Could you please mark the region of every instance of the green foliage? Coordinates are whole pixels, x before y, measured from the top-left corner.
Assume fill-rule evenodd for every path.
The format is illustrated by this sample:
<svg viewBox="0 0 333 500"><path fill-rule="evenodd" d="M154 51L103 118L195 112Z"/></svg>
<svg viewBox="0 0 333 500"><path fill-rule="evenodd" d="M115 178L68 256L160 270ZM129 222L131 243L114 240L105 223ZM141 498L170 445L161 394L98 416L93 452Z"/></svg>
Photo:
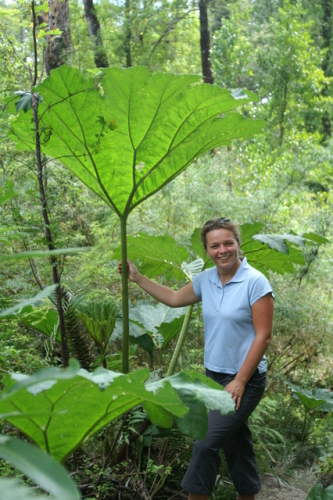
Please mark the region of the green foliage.
<svg viewBox="0 0 333 500"><path fill-rule="evenodd" d="M40 292L34 297L32 298L19 303L9 308L2 311L0 311L0 318L11 316L12 314L16 314L22 311L28 306L28 307L36 303L41 301L45 298L49 296L53 293L57 286L58 285L51 285L46 288Z"/></svg>
<svg viewBox="0 0 333 500"><path fill-rule="evenodd" d="M303 389L292 384L289 384L295 398L299 400L302 404L304 409L304 416L303 429L301 438L301 442L304 442L307 423L307 419L310 412L316 409L321 409L324 411L333 411L333 394L329 390L321 389L317 389L313 390Z"/></svg>
<svg viewBox="0 0 333 500"><path fill-rule="evenodd" d="M58 320L58 316L54 309L48 307L42 306L42 302L36 302L35 307L31 306L24 307L19 318L20 322L26 326L32 328L45 335L49 336L53 333L54 329L57 324ZM17 317L14 314L12 317L13 318Z"/></svg>
<svg viewBox="0 0 333 500"><path fill-rule="evenodd" d="M240 27L237 19L224 19L220 30L214 35L213 42L211 59L216 81L223 86L227 88L236 88L242 86L249 88L253 88L253 66L251 69L251 64L253 57L253 46Z"/></svg>
<svg viewBox="0 0 333 500"><path fill-rule="evenodd" d="M73 500L79 500L81 496L78 490L61 465L51 457L42 451L21 440L7 436L0 436L0 456L11 463L46 491L51 494L57 499L62 500L66 498ZM16 498L31 498L28 490L15 484L8 482L8 480L3 480L1 492L5 499L12 500ZM37 497L41 500L47 497ZM22 497L18 496L20 493Z"/></svg>
<svg viewBox="0 0 333 500"><path fill-rule="evenodd" d="M69 369L48 368L30 377L23 375L12 375L7 377L4 382L7 388L0 398L0 413L13 415L4 417L28 436L39 446L58 460L63 460L80 445L126 411L140 404L145 408L152 423L167 428L171 427L174 418L183 433L196 437L204 437L207 426L207 408L219 409L223 414L234 410L234 405L231 396L218 385L195 373L185 372L163 380L143 385L149 374L149 370L141 370L125 375L105 370L101 368L92 373L79 369L77 362L71 361ZM31 414L38 405L38 415ZM183 418L189 412L188 417Z"/></svg>
<svg viewBox="0 0 333 500"><path fill-rule="evenodd" d="M299 387L293 384L289 384L293 392L296 397L302 404L306 412L307 413L312 410L316 408L322 411L333 411L333 393L326 389L316 389L312 390Z"/></svg>
<svg viewBox="0 0 333 500"><path fill-rule="evenodd" d="M13 181L9 179L4 179L6 180L2 183L4 184L0 186L0 204L1 204L9 200L13 197L15 196L14 183Z"/></svg>
<svg viewBox="0 0 333 500"><path fill-rule="evenodd" d="M165 0L148 2L144 5L138 0L131 0L129 9L125 9L122 3L103 0L95 5L101 25L101 32L104 44L108 52L108 58L114 66L124 67L126 63L125 47L129 44L133 66L142 65L154 71L158 70L172 72L179 74L187 73L200 74L200 34L199 21L195 6L183 0ZM126 34L130 32L130 41L126 40ZM82 60L81 66L88 63ZM79 18L78 12L75 21Z"/></svg>
<svg viewBox="0 0 333 500"><path fill-rule="evenodd" d="M329 241L317 234L307 234L302 237L292 234L273 235L265 234L256 234L264 228L262 223L246 224L240 225L242 239L241 248L251 265L268 276L268 271L273 271L280 274L291 273L295 272L295 265L301 265L305 263L303 252L299 247L304 247L305 243L316 246ZM191 275L190 269L186 272L188 265L185 261L189 259L188 249L176 244L174 239L169 236L163 236L155 237L140 233L136 236L128 236L128 254L131 259L139 261L141 272L151 278L163 274L169 279L173 276L177 279L181 279ZM195 229L191 238L191 245L190 252L200 259L191 263L193 267L192 274L213 265L209 259L202 245L200 237L200 229ZM113 253L116 259L120 259L120 247Z"/></svg>
<svg viewBox="0 0 333 500"><path fill-rule="evenodd" d="M299 120L298 126L304 126L300 119L305 112L307 106L311 106L313 110L320 103L324 107L324 100L321 96L321 92L328 81L320 67L321 56L310 37L310 23L304 22L304 12L301 2L294 4L288 0L279 10L277 18L271 18L269 24L271 43L270 56L263 48L259 50L258 59L259 66L262 72L261 87L271 93L269 104L271 119L281 127L285 126L289 128L294 119ZM314 129L315 118L313 116L310 127ZM293 109L299 111L293 119Z"/></svg>
<svg viewBox="0 0 333 500"><path fill-rule="evenodd" d="M333 498L333 486L328 486L325 490L321 484L318 484L310 491L308 496L307 496L306 500L332 500Z"/></svg>
<svg viewBox="0 0 333 500"><path fill-rule="evenodd" d="M41 340L32 332L28 332L23 328L17 325L16 320L6 320L0 322L0 367L1 365L0 375L1 387L3 387L2 381L7 372L22 372L31 374L47 366L46 360L43 355L42 344Z"/></svg>
<svg viewBox="0 0 333 500"><path fill-rule="evenodd" d="M189 254L187 250L176 243L172 237L166 236L153 237L143 233L140 233L134 236L128 236L127 241L128 254L131 259L136 260L140 260L141 264L140 268L142 272L151 278L163 274L169 279L173 276L179 279L184 278L184 273L181 266L184 261L188 260ZM114 253L114 258L119 260L121 257L121 249L119 246Z"/></svg>

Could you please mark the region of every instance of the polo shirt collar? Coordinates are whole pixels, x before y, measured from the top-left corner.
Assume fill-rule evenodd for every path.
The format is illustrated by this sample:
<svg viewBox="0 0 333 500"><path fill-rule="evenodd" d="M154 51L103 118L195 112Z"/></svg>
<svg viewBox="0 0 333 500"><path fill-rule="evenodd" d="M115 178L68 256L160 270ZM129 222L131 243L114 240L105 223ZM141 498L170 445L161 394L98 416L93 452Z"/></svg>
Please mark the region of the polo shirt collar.
<svg viewBox="0 0 333 500"><path fill-rule="evenodd" d="M232 279L226 283L226 284L234 282L236 283L245 281L247 272L249 268L250 267L245 256L242 260L241 265L240 265ZM212 267L212 273L211 273L209 278L214 284L218 286L222 286L219 274L216 265L213 269Z"/></svg>

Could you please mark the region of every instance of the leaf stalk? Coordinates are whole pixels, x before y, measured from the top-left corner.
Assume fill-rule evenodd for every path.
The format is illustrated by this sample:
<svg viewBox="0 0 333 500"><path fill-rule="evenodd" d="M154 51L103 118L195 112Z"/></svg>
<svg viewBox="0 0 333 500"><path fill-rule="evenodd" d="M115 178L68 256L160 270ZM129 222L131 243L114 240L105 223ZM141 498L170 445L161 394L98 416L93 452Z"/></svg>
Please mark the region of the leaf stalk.
<svg viewBox="0 0 333 500"><path fill-rule="evenodd" d="M178 341L168 368L167 375L166 374L167 377L173 375L178 361L179 356L185 342L189 324L190 321L193 308L193 305L187 307L186 315L185 316L181 331L179 335Z"/></svg>
<svg viewBox="0 0 333 500"><path fill-rule="evenodd" d="M122 273L122 304L123 326L123 338L122 361L122 372L125 374L129 372L129 307L128 284L127 254L127 215L120 217L121 229L121 251Z"/></svg>

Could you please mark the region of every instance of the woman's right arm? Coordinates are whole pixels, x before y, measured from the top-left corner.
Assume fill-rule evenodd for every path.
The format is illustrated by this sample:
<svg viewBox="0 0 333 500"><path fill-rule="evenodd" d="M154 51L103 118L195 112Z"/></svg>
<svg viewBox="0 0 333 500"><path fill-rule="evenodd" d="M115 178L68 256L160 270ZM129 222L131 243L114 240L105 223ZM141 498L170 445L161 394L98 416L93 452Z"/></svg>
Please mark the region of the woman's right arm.
<svg viewBox="0 0 333 500"><path fill-rule="evenodd" d="M140 274L135 265L127 258L128 266L128 278L132 281L136 283L145 291L157 300L170 307L181 307L194 304L200 301L194 292L192 283L190 283L178 290L173 290L157 283ZM118 271L121 275L121 262L118 265Z"/></svg>

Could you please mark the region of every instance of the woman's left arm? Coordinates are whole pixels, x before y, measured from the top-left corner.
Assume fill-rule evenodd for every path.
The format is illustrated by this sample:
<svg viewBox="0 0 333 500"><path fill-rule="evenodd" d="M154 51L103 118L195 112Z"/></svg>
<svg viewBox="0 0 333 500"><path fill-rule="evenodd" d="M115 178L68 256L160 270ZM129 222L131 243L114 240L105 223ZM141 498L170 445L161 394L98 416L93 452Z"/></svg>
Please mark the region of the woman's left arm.
<svg viewBox="0 0 333 500"><path fill-rule="evenodd" d="M226 389L233 397L233 399L236 404L236 410L239 409L244 391L247 383L257 368L271 340L273 319L274 301L271 292L254 303L251 308L253 324L255 332L255 338L242 366L241 367L234 380L227 385Z"/></svg>

